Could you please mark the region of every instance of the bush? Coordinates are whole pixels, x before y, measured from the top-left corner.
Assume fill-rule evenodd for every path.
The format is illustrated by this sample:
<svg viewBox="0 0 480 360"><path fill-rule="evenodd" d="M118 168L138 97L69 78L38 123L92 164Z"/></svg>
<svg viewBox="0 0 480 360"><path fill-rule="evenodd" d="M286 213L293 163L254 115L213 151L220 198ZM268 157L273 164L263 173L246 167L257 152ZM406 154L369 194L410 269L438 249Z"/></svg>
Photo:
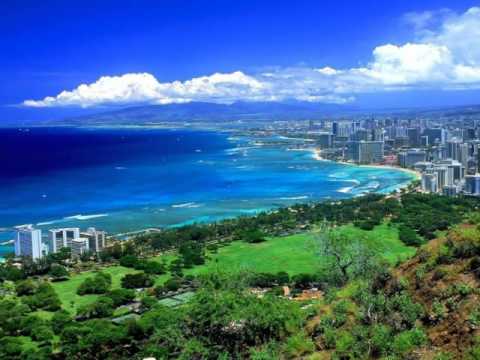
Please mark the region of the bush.
<svg viewBox="0 0 480 360"><path fill-rule="evenodd" d="M378 358L387 355L390 351L392 344L392 337L391 330L388 326L382 325L375 325L371 327L371 348L372 346L371 352L374 358Z"/></svg>
<svg viewBox="0 0 480 360"><path fill-rule="evenodd" d="M338 336L335 343L335 349L337 350L334 352L342 358L348 358L348 356L352 349L355 343L355 339L351 333L346 331L342 331L338 333Z"/></svg>
<svg viewBox="0 0 480 360"><path fill-rule="evenodd" d="M68 278L69 274L67 270L64 266L56 264L53 264L49 272L49 274L53 279L54 280L60 280Z"/></svg>
<svg viewBox="0 0 480 360"><path fill-rule="evenodd" d="M306 333L300 332L288 338L285 343L284 347L284 351L288 357L293 358L301 358L307 354L311 353L315 350L315 346L311 339L304 334Z"/></svg>
<svg viewBox="0 0 480 360"><path fill-rule="evenodd" d="M53 288L50 284L45 282L40 284L37 289L33 295L26 296L22 298L22 301L29 306L32 310L41 309L48 311L56 311L60 309L61 303L58 297Z"/></svg>
<svg viewBox="0 0 480 360"><path fill-rule="evenodd" d="M142 269L145 273L155 275L160 275L165 273L166 271L164 264L154 261L145 261L143 264Z"/></svg>
<svg viewBox="0 0 480 360"><path fill-rule="evenodd" d="M82 282L77 290L77 295L96 294L104 294L110 289L111 285L111 278L110 274L99 272L93 277L88 277Z"/></svg>
<svg viewBox="0 0 480 360"><path fill-rule="evenodd" d="M115 308L133 301L135 298L135 293L133 290L129 289L116 289L109 291L105 296L113 300L113 305Z"/></svg>
<svg viewBox="0 0 480 360"><path fill-rule="evenodd" d="M37 284L33 281L30 279L26 279L28 280L22 280L16 283L15 290L18 296L32 295L36 292L37 288Z"/></svg>
<svg viewBox="0 0 480 360"><path fill-rule="evenodd" d="M274 274L266 273L256 273L252 275L252 279L250 281L251 286L264 288L271 287L277 284L277 278Z"/></svg>
<svg viewBox="0 0 480 360"><path fill-rule="evenodd" d="M130 289L146 288L151 287L154 283L151 277L148 275L142 272L143 273L128 274L124 276L121 280L121 284L123 288Z"/></svg>
<svg viewBox="0 0 480 360"><path fill-rule="evenodd" d="M175 278L169 278L164 284L163 288L168 291L177 291L181 286L181 282L179 279Z"/></svg>
<svg viewBox="0 0 480 360"><path fill-rule="evenodd" d="M399 238L405 245L410 246L419 246L423 244L423 243L422 239L418 236L414 229L413 229L403 224L399 226Z"/></svg>
<svg viewBox="0 0 480 360"><path fill-rule="evenodd" d="M73 320L68 312L64 310L60 310L60 311L55 312L51 320L51 325L53 330L56 334L60 334L67 325L71 324Z"/></svg>
<svg viewBox="0 0 480 360"><path fill-rule="evenodd" d="M261 231L257 229L253 229L251 230L247 230L242 232L240 236L240 238L244 241L248 243L260 243L265 241L265 234Z"/></svg>
<svg viewBox="0 0 480 360"><path fill-rule="evenodd" d="M94 303L87 305L78 310L77 316L81 319L86 319L107 317L112 315L114 311L114 304L112 299L108 297L103 296L98 298Z"/></svg>
<svg viewBox="0 0 480 360"><path fill-rule="evenodd" d="M295 288L304 289L310 288L315 282L316 281L316 277L314 275L306 273L301 273L292 277L292 280Z"/></svg>
<svg viewBox="0 0 480 360"><path fill-rule="evenodd" d="M409 353L414 349L425 344L427 340L427 337L423 330L416 328L410 330L402 332L395 336L393 344L393 351L399 356L405 356Z"/></svg>
<svg viewBox="0 0 480 360"><path fill-rule="evenodd" d="M129 268L135 268L137 265L139 261L137 257L134 255L125 255L121 257L119 261L120 265Z"/></svg>

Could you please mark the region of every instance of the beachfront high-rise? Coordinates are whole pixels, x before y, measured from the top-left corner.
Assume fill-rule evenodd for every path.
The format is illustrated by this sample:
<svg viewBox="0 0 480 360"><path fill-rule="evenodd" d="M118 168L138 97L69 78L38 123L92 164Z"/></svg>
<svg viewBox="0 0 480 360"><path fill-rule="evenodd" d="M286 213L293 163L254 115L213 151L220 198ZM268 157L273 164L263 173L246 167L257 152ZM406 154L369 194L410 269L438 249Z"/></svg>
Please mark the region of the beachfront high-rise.
<svg viewBox="0 0 480 360"><path fill-rule="evenodd" d="M56 253L63 247L72 247L72 241L80 237L80 228L61 228L59 229L53 229L49 230L49 241L52 248L52 252Z"/></svg>
<svg viewBox="0 0 480 360"><path fill-rule="evenodd" d="M103 231L96 230L95 228L91 227L89 228L88 228L86 232L82 232L80 237L87 239L88 243L88 249L93 252L100 252L105 246L106 233Z"/></svg>
<svg viewBox="0 0 480 360"><path fill-rule="evenodd" d="M30 225L26 226L17 228L16 236L14 244L16 256L24 256L32 258L33 260L37 260L41 258L44 254L42 242L42 233L40 229L35 229Z"/></svg>

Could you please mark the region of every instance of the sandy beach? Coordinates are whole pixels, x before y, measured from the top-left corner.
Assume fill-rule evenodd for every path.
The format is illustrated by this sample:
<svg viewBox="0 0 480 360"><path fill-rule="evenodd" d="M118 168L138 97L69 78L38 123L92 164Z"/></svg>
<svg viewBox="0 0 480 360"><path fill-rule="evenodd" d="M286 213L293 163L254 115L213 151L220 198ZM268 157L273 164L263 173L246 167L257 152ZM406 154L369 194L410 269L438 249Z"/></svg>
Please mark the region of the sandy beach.
<svg viewBox="0 0 480 360"><path fill-rule="evenodd" d="M367 168L388 169L392 169L402 171L411 175L414 177L414 180L421 180L421 173L414 170L391 165L383 165L379 164L375 165L363 165L345 161L337 161L326 159L321 156L321 150L317 148L312 149L313 158L319 161L329 161L351 166L365 167Z"/></svg>

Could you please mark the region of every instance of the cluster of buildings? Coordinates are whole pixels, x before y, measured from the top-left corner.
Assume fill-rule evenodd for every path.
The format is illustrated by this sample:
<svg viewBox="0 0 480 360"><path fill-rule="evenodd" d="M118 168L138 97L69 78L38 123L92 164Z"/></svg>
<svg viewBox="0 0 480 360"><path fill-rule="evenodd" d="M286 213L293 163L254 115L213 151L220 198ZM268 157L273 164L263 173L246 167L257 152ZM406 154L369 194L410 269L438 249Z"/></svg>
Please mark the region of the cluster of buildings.
<svg viewBox="0 0 480 360"><path fill-rule="evenodd" d="M70 248L72 257L78 257L83 254L90 252L100 252L105 248L106 242L106 233L93 228L89 228L85 231L81 233L80 228L66 228L50 229L45 235L41 229L37 229L30 225L17 227L14 243L15 251L15 256L24 256L29 257L35 260L41 259L49 254L58 252L63 248Z"/></svg>
<svg viewBox="0 0 480 360"><path fill-rule="evenodd" d="M310 121L306 130L306 137L315 139L317 146L321 148L323 157L337 161L344 161L360 164L387 164L415 170L420 173L422 190L426 192L454 195L461 193L480 196L480 119L467 117L451 118L439 116L433 118L416 116L408 119L390 118L363 118L352 120L323 120L316 122Z"/></svg>

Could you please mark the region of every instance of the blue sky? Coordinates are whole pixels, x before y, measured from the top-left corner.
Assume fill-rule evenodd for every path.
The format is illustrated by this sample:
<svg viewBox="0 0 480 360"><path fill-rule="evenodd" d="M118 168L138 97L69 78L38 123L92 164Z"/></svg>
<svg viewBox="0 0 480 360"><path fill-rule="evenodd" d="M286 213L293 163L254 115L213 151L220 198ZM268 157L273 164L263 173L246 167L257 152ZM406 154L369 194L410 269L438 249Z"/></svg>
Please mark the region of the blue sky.
<svg viewBox="0 0 480 360"><path fill-rule="evenodd" d="M295 100L327 103L354 104L367 107L431 105L473 103L478 96L480 80L480 42L474 30L480 28L480 1L275 1L107 1L19 1L3 0L0 4L0 118L24 119L80 111L94 112L106 106L123 106L141 103L164 103L198 101L226 102L241 101L276 101Z"/></svg>

